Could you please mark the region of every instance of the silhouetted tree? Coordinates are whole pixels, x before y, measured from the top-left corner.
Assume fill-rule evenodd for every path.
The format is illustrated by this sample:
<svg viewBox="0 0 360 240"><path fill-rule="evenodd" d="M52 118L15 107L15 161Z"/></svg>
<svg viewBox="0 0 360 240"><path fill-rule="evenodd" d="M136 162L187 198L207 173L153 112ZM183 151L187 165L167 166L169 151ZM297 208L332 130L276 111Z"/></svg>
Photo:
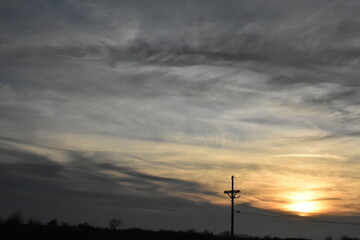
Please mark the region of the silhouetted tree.
<svg viewBox="0 0 360 240"><path fill-rule="evenodd" d="M117 218L114 218L110 220L109 223L109 228L113 230L114 230L114 231L119 229L122 223L122 221L121 220Z"/></svg>
<svg viewBox="0 0 360 240"><path fill-rule="evenodd" d="M195 233L198 231L194 228L192 228L185 231L188 233Z"/></svg>
<svg viewBox="0 0 360 240"><path fill-rule="evenodd" d="M30 217L28 221L27 222L28 225L42 225L41 221L33 218L34 217Z"/></svg>
<svg viewBox="0 0 360 240"><path fill-rule="evenodd" d="M213 233L209 231L206 229L202 231L202 234L207 235L213 235Z"/></svg>
<svg viewBox="0 0 360 240"><path fill-rule="evenodd" d="M76 226L80 228L87 229L91 228L93 227L89 224L90 223L84 222L79 224Z"/></svg>
<svg viewBox="0 0 360 240"><path fill-rule="evenodd" d="M229 237L230 236L230 232L228 231L222 231L224 232L220 232L218 235L218 236L225 237Z"/></svg>
<svg viewBox="0 0 360 240"><path fill-rule="evenodd" d="M66 222L62 221L61 220L60 226L64 228L70 227L70 224Z"/></svg>
<svg viewBox="0 0 360 240"><path fill-rule="evenodd" d="M58 226L58 221L55 217L54 219L50 220L47 225L50 227L54 227Z"/></svg>
<svg viewBox="0 0 360 240"><path fill-rule="evenodd" d="M13 212L7 219L6 222L8 224L14 225L18 225L23 224L23 216L21 211L17 211Z"/></svg>

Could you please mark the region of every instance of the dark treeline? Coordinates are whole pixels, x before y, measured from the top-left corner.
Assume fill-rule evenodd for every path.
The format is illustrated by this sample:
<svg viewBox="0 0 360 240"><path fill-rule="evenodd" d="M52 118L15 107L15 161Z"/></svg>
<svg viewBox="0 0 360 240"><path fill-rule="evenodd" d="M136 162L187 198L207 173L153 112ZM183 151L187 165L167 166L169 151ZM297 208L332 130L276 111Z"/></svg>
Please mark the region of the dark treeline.
<svg viewBox="0 0 360 240"><path fill-rule="evenodd" d="M109 227L105 228L95 227L85 223L73 225L53 219L47 223L43 223L33 218L30 218L26 221L24 221L21 212L15 212L5 220L0 220L0 239L8 240L13 239L30 239L43 240L47 239L58 240L62 239L73 240L80 240L84 239L89 240L111 240L115 239L128 240L152 240L150 239L162 240L228 240L229 236L228 231L218 235L205 231L200 233L195 230L179 231L172 231L164 230L156 231L144 230L135 228L131 229L120 229L121 221L118 219L112 219L109 223ZM290 238L282 239L280 238L267 236L262 238L249 236L236 236L235 239L242 240L306 240L301 238ZM349 238L345 236L341 240L358 240L360 239Z"/></svg>

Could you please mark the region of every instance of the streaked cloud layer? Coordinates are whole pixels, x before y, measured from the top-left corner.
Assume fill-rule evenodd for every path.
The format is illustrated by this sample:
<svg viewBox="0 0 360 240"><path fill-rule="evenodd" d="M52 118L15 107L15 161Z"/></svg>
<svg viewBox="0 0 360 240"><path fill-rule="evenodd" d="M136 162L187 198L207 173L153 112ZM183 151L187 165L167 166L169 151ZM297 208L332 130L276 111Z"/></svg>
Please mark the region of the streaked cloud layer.
<svg viewBox="0 0 360 240"><path fill-rule="evenodd" d="M195 209L209 209L224 198L222 192L229 187L230 175L238 176L237 184L244 192L242 203L253 208L304 215L298 208L312 209L308 215L358 219L360 212L360 149L360 94L359 89L360 65L360 3L356 1L150 1L43 1L27 3L20 1L1 1L0 29L0 128L2 187L10 191L9 198L1 198L2 213L21 208L46 218L52 214L76 221L90 219L98 224L115 212L124 216L127 226L183 228L201 227L203 214L193 217ZM30 207L32 202L47 202L46 198L54 204L46 203L47 214ZM263 234L290 236L288 231L272 232L264 227ZM352 229L344 231L334 228L331 234L360 233ZM130 213L135 208L142 217L132 219ZM71 209L77 209L78 218L71 216ZM159 221L150 221L156 215ZM195 222L183 224L191 219Z"/></svg>

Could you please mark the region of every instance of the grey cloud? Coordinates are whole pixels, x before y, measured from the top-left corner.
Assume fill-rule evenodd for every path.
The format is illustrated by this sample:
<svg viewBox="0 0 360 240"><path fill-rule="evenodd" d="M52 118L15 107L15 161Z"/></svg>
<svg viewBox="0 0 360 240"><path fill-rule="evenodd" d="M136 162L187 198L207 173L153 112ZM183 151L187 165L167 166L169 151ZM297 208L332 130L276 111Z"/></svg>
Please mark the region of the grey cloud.
<svg viewBox="0 0 360 240"><path fill-rule="evenodd" d="M359 5L354 2L346 4L333 1L304 2L300 3L293 1L287 2L279 1L268 3L254 1L250 2L237 2L233 1L226 4L219 4L214 1L207 4L200 17L197 10L201 6L193 2L183 4L181 8L172 8L167 4L158 9L154 6L149 9L150 14L141 14L140 21L143 25L141 29L139 39L143 38L147 44L135 49L143 58L147 59L147 55L154 56L158 49L179 49L176 55L193 53L197 55L204 56L220 60L263 60L276 63L300 65L323 64L339 63L358 59L356 55L350 56L347 49L342 50L341 43L332 41L333 36L339 36L342 30L341 26L351 18L353 22L358 20L353 20ZM168 21L164 24L156 25L157 21L154 12L166 19L178 19L178 16L187 16L183 21ZM160 29L166 34L152 34ZM355 33L351 33L348 38L353 38ZM352 9L349 17L348 7ZM332 25L328 25L330 16ZM350 29L355 25L348 25ZM348 39L346 35L341 39ZM335 53L339 58L334 58ZM358 30L354 27L353 32ZM178 12L173 13L174 9ZM350 33L351 29L346 31Z"/></svg>
<svg viewBox="0 0 360 240"><path fill-rule="evenodd" d="M322 140L331 139L347 137L360 137L360 133L359 131L347 132L342 131L340 132L329 134L319 139L316 140Z"/></svg>
<svg viewBox="0 0 360 240"><path fill-rule="evenodd" d="M219 194L214 192L208 191L202 191L202 186L199 184L191 181L179 179L164 177L154 176L142 173L126 167L120 167L112 165L108 163L100 163L96 165L99 166L99 169L106 169L121 172L119 173L124 173L129 176L138 179L140 185L143 182L147 182L147 181L156 183L165 184L170 184L171 189L177 189L177 191L182 191L192 193L202 193L215 196Z"/></svg>
<svg viewBox="0 0 360 240"><path fill-rule="evenodd" d="M99 3L79 4L71 3L77 10L81 7L93 9L87 13L95 18L102 18L104 12L111 14L117 11L137 24L137 32L131 41L136 41L125 49L111 46L109 50L109 62L115 62L120 60L131 61L137 61L147 64L186 65L206 62L215 64L224 61L231 61L256 60L284 64L302 65L343 63L357 61L356 46L352 47L345 41L358 38L358 30L356 22L360 21L356 13L360 6L355 1L343 3L337 1L295 2L275 1L270 4L262 2L231 1L221 4L215 1L208 1L205 6L201 3L192 1L151 4L136 3L125 1L115 2L110 1ZM81 56L87 51L93 51L91 46L81 50L72 49L70 54ZM63 14L57 14L59 22L71 18ZM71 10L68 3L58 5ZM76 35L83 36L78 25ZM97 14L95 5L99 9ZM96 23L94 28L99 29ZM91 29L86 30L93 34ZM69 40L64 42L69 45ZM73 11L67 11L68 15ZM341 39L335 38L341 35ZM31 12L32 8L26 9ZM349 21L354 24L347 24Z"/></svg>
<svg viewBox="0 0 360 240"><path fill-rule="evenodd" d="M341 198L317 198L319 199L314 199L314 201L339 201L344 199Z"/></svg>
<svg viewBox="0 0 360 240"><path fill-rule="evenodd" d="M349 104L355 105L359 105L360 104L360 100L359 99L360 93L358 89L356 88L347 88L349 89L340 90L336 90L332 92L327 93L325 96L321 96L308 99L306 100L309 102L314 104L319 103L323 105L328 105L333 106L334 102L338 102L340 101L344 103L344 105Z"/></svg>
<svg viewBox="0 0 360 240"><path fill-rule="evenodd" d="M304 100L306 103L323 106L327 107L330 111L338 114L342 114L344 117L341 118L344 123L358 122L360 119L360 115L352 109L359 107L360 103L359 99L360 95L359 91L356 89L350 89L342 91L335 92L331 92L323 96L309 98ZM344 135L355 136L357 135L358 130L355 128L351 131L345 127L342 131Z"/></svg>

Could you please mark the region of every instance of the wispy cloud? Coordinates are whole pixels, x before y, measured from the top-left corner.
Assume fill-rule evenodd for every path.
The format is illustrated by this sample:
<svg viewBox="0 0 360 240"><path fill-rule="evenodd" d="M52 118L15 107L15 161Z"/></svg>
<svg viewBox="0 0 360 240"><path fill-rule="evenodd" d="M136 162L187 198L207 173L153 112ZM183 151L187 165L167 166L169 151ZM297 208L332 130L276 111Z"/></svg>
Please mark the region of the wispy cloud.
<svg viewBox="0 0 360 240"><path fill-rule="evenodd" d="M336 155L320 154L284 154L282 155L277 155L271 156L269 157L280 158L293 158L291 157L298 158L323 158L327 159L342 160L344 159L344 157Z"/></svg>

